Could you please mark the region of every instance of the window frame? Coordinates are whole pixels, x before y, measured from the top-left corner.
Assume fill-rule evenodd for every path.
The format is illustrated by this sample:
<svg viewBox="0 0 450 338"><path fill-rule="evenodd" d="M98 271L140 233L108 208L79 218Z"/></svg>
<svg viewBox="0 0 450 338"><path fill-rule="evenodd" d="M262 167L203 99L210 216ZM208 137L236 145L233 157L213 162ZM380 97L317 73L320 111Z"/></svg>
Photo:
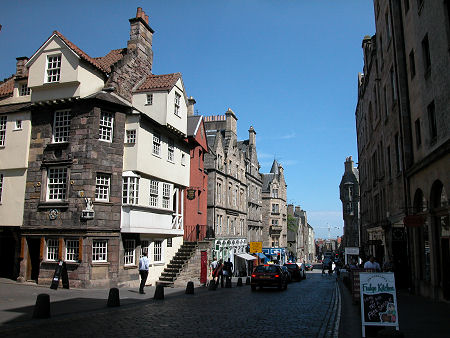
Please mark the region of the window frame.
<svg viewBox="0 0 450 338"><path fill-rule="evenodd" d="M154 131L152 138L152 154L158 157L161 157L161 136L159 133L155 132Z"/></svg>
<svg viewBox="0 0 450 338"><path fill-rule="evenodd" d="M130 129L126 130L126 144L135 144L136 142L136 138L137 134L136 129Z"/></svg>
<svg viewBox="0 0 450 338"><path fill-rule="evenodd" d="M123 176L122 179L122 204L125 205L138 205L139 201L139 185L140 177L136 175L137 176ZM133 192L133 195L130 194ZM132 188L134 189L129 189Z"/></svg>
<svg viewBox="0 0 450 338"><path fill-rule="evenodd" d="M70 116L71 111L67 109L65 110L56 110L53 115L52 143L68 143L70 134L70 124L71 120Z"/></svg>
<svg viewBox="0 0 450 338"><path fill-rule="evenodd" d="M28 86L27 83L23 83L19 85L19 96L26 96L31 95L31 90Z"/></svg>
<svg viewBox="0 0 450 338"><path fill-rule="evenodd" d="M106 173L97 173L96 178L95 199L95 201L108 202L110 201L111 179L111 175ZM105 188L106 190L106 198L101 198L97 196L104 196L105 194Z"/></svg>
<svg viewBox="0 0 450 338"><path fill-rule="evenodd" d="M45 83L59 83L61 78L62 55L63 54L60 54L62 53L58 54L47 55L46 63L45 76ZM56 59L56 61L54 60L52 59Z"/></svg>
<svg viewBox="0 0 450 338"><path fill-rule="evenodd" d="M135 251L136 247L136 243L135 239L124 239L123 242L124 251L123 262L124 266L132 266L136 265L136 253Z"/></svg>
<svg viewBox="0 0 450 338"><path fill-rule="evenodd" d="M179 117L180 117L180 112L181 98L181 94L175 91L174 104L174 114Z"/></svg>
<svg viewBox="0 0 450 338"><path fill-rule="evenodd" d="M150 179L149 184L149 205L153 207L158 207L159 203L159 182L158 180Z"/></svg>
<svg viewBox="0 0 450 338"><path fill-rule="evenodd" d="M48 238L46 241L46 256L45 254L46 259L44 260L54 262L59 260L59 240L55 238Z"/></svg>
<svg viewBox="0 0 450 338"><path fill-rule="evenodd" d="M67 198L67 192L68 186L67 182L69 174L68 167L49 167L47 170L46 193L46 201L65 201ZM52 172L56 172L54 171L58 171L56 179L57 179L61 176L60 182L55 182L51 183L50 181L52 178ZM60 190L64 192L56 192L51 193L52 189ZM49 198L54 195L62 198ZM58 173L63 170L64 176L63 176Z"/></svg>
<svg viewBox="0 0 450 338"><path fill-rule="evenodd" d="M166 209L170 209L171 190L171 184L163 182L162 185L162 208Z"/></svg>
<svg viewBox="0 0 450 338"><path fill-rule="evenodd" d="M153 93L147 93L146 96L146 101L145 105L153 105Z"/></svg>
<svg viewBox="0 0 450 338"><path fill-rule="evenodd" d="M92 263L104 263L108 262L108 240L104 239L93 239L92 242ZM104 259L95 259L97 255L99 258L100 256L101 255L105 255ZM101 243L105 244L103 248L103 246L97 246L96 248L95 244L101 244ZM97 252L94 251L97 250Z"/></svg>
<svg viewBox="0 0 450 338"><path fill-rule="evenodd" d="M102 110L100 114L99 125L99 141L111 143L113 142L114 126L114 113Z"/></svg>
<svg viewBox="0 0 450 338"><path fill-rule="evenodd" d="M426 78L429 74L431 70L431 61L430 46L429 42L428 33L427 33L422 40L421 44L422 46L422 54L424 69L425 76Z"/></svg>
<svg viewBox="0 0 450 338"><path fill-rule="evenodd" d="M163 240L161 239L156 239L151 243L153 243L152 258L152 262L158 264L158 263L162 263L164 262L163 251ZM159 260L155 258L158 258L159 255ZM158 245L156 244L159 243Z"/></svg>
<svg viewBox="0 0 450 338"><path fill-rule="evenodd" d="M4 176L3 173L0 173L0 204L2 204L2 198L4 182L3 180Z"/></svg>
<svg viewBox="0 0 450 338"><path fill-rule="evenodd" d="M7 122L7 117L5 114L4 116L0 116L0 147L5 147L6 141Z"/></svg>
<svg viewBox="0 0 450 338"><path fill-rule="evenodd" d="M175 155L175 143L173 139L172 138L168 138L167 143L168 152L167 155L167 161L174 163Z"/></svg>
<svg viewBox="0 0 450 338"><path fill-rule="evenodd" d="M76 262L80 261L79 252L79 246L80 242L79 239L66 239L65 242L65 261L70 262ZM72 246L68 244L70 243L74 243L77 245ZM68 258L71 256L76 257L76 259L74 258ZM73 250L75 252L69 252L69 250Z"/></svg>

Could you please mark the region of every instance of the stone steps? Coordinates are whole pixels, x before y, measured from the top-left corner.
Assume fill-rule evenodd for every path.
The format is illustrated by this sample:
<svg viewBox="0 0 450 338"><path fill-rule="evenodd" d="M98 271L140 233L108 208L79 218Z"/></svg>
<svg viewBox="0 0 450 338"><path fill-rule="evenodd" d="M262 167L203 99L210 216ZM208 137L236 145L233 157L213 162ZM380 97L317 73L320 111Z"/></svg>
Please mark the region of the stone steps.
<svg viewBox="0 0 450 338"><path fill-rule="evenodd" d="M161 285L164 287L174 287L174 282L180 273L187 261L191 258L197 247L196 243L186 242L181 246L170 262L165 268L155 285Z"/></svg>

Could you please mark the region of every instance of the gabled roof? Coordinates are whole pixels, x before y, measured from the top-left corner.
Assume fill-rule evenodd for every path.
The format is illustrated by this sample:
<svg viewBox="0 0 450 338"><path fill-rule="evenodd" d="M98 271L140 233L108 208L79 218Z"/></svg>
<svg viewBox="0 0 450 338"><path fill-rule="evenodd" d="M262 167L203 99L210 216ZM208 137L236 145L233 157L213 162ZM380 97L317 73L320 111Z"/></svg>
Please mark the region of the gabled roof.
<svg viewBox="0 0 450 338"><path fill-rule="evenodd" d="M27 64L34 62L34 58L38 55L40 51L44 46L48 44L51 39L55 36L59 38L80 58L93 66L99 70L104 73L108 73L110 70L104 68L100 62L96 59L91 57L74 44L63 35L59 32L55 30L52 34L35 53L30 59Z"/></svg>
<svg viewBox="0 0 450 338"><path fill-rule="evenodd" d="M274 180L275 176L275 174L271 173L267 174L262 174L262 191L266 192L270 190L269 187L270 183Z"/></svg>
<svg viewBox="0 0 450 338"><path fill-rule="evenodd" d="M12 76L4 81L5 82L0 83L0 98L4 98L9 97L13 95L14 83L14 75Z"/></svg>
<svg viewBox="0 0 450 338"><path fill-rule="evenodd" d="M174 87L176 83L181 77L181 73L177 73L158 75L148 75L142 83L134 92L155 91L166 91L164 90L170 91Z"/></svg>
<svg viewBox="0 0 450 338"><path fill-rule="evenodd" d="M95 59L109 74L111 71L111 66L123 58L123 57L126 53L127 49L125 48L120 48L122 49L118 49L112 50L106 55L102 57L96 57Z"/></svg>

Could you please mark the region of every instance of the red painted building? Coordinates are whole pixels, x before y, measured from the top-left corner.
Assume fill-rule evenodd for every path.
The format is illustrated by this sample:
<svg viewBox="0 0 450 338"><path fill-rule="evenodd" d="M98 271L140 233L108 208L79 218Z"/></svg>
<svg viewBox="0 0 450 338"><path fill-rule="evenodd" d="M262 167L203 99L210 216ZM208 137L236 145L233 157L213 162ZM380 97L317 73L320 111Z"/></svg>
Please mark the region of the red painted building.
<svg viewBox="0 0 450 338"><path fill-rule="evenodd" d="M184 212L184 240L192 242L205 239L207 226L207 190L208 176L204 168L204 155L207 151L207 147L206 134L204 126L203 117L198 115L193 115L193 105L196 101L192 98L189 98L189 104L187 128L187 141L190 146L190 186L185 190L184 201L185 205Z"/></svg>

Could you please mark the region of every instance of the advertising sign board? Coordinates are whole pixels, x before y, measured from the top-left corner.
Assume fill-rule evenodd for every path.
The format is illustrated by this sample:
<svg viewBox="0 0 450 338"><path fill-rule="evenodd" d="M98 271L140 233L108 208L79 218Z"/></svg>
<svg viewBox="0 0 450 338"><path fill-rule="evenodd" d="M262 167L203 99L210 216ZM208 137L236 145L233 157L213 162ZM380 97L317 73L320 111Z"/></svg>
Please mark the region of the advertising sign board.
<svg viewBox="0 0 450 338"><path fill-rule="evenodd" d="M394 274L392 272L380 273L376 273L360 272L360 296L361 310L362 332L362 336L365 337L365 326L395 326L398 331L399 329L397 304Z"/></svg>
<svg viewBox="0 0 450 338"><path fill-rule="evenodd" d="M250 253L262 253L262 242L250 242Z"/></svg>

